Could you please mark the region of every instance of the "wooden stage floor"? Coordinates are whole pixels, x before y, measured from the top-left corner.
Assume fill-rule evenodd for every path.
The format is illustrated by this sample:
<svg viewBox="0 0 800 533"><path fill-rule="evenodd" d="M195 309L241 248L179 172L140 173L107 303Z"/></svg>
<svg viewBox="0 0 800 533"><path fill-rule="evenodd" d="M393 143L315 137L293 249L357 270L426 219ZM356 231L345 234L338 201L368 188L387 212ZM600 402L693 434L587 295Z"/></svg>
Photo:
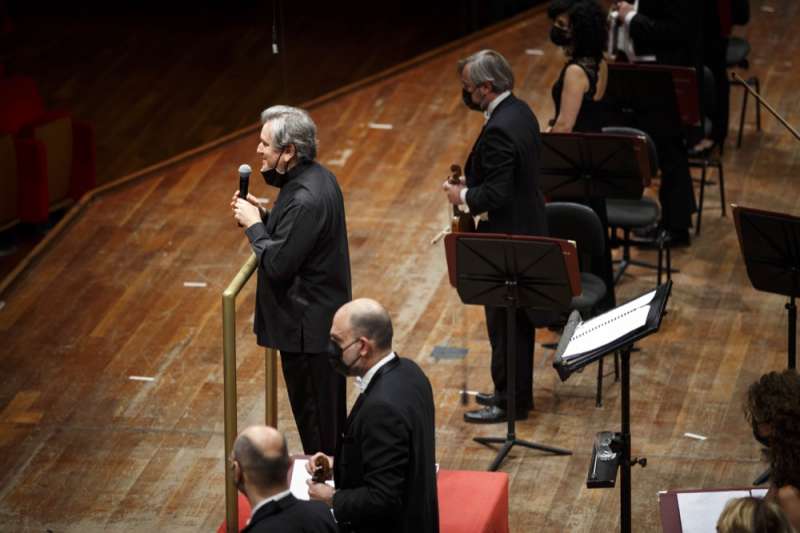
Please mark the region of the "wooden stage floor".
<svg viewBox="0 0 800 533"><path fill-rule="evenodd" d="M237 139L169 165L101 196L84 209L0 297L0 531L210 531L224 516L221 292L250 254L245 237L230 216L228 201L237 184L236 169L241 162L256 163L256 130ZM466 367L471 389L489 389L488 350L481 309L463 307L447 283L442 247L428 242L446 223L447 211L439 186L451 162L463 161L481 126L481 116L464 110L454 66L456 59L480 48L495 47L509 58L517 77L516 94L531 103L542 125L552 116L550 89L562 60L547 38L550 23L539 9L511 25L427 59L388 78L310 107L319 126L320 159L337 174L345 192L355 295L382 300L394 317L397 351L421 364L433 383L437 410L437 459L445 469L484 469L495 454L470 440L477 435L503 435L505 426L474 426L463 423L459 394ZM721 218L717 187L709 187L702 235L687 249L675 251L672 263L679 268L663 330L645 341L632 360L632 453L649 458L648 466L633 469L633 530L658 531L657 492L662 489L747 485L764 467L741 410L745 388L763 373L786 366L786 316L783 298L753 291L746 276L731 217ZM510 474L511 531L610 531L618 527L619 490L586 490L585 480L594 432L620 427L620 389L608 379L604 407L594 408L595 367L562 383L552 368L552 353L538 346L535 359L535 412L518 426L519 437L574 450L572 457L554 457L516 447L502 469ZM724 157L728 200L739 204L798 214L800 160L794 139L765 112L763 132L755 133L751 109L741 150L729 142ZM760 76L764 95L793 124L799 123L797 52L800 48L800 5L790 0L773 0L771 13L753 2L753 19L745 31L753 46L751 70ZM251 280L239 300L237 333L240 427L264 420L263 353L250 333L255 285ZM633 269L616 290L620 302L655 285L652 272ZM299 451L299 442L281 383L279 425L288 434L291 451ZM469 348L466 361L433 361L433 347L446 344ZM741 89L732 90L732 125L737 123ZM685 431L705 435L705 442L684 437ZM554 334L540 330L539 343L554 339ZM259 182L255 193L275 196ZM372 129L373 123L392 124L392 129ZM206 287L185 287L184 282L204 282ZM154 377L154 381L132 381L131 376Z"/></svg>

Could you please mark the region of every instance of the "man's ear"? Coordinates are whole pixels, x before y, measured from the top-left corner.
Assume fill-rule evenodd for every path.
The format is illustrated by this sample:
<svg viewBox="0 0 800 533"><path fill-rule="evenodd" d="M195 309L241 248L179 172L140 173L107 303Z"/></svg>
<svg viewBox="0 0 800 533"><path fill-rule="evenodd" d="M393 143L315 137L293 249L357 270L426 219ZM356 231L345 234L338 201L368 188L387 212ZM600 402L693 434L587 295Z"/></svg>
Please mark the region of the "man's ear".
<svg viewBox="0 0 800 533"><path fill-rule="evenodd" d="M295 145L293 144L289 144L284 151L284 158L286 163L289 164L287 163L297 156L297 150Z"/></svg>
<svg viewBox="0 0 800 533"><path fill-rule="evenodd" d="M362 336L358 339L363 342L362 343L362 350L365 352L374 352L375 350L374 342L366 337Z"/></svg>
<svg viewBox="0 0 800 533"><path fill-rule="evenodd" d="M243 472L240 464L237 460L233 460L232 462L233 476L234 484L240 487L240 480L243 481Z"/></svg>

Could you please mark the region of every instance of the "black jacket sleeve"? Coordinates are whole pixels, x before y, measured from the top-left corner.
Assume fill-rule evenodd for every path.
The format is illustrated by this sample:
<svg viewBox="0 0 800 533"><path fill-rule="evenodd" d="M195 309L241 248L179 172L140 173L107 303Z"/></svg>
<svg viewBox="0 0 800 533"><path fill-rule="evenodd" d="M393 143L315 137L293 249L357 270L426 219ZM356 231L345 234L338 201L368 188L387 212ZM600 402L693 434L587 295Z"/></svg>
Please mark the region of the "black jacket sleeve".
<svg viewBox="0 0 800 533"><path fill-rule="evenodd" d="M472 214L477 214L497 209L511 204L514 193L515 152L512 140L500 129L494 128L486 131L481 142L480 154L482 167L487 172L480 185L468 189L466 195L466 202Z"/></svg>
<svg viewBox="0 0 800 533"><path fill-rule="evenodd" d="M269 279L281 281L293 278L313 248L320 231L320 217L316 216L308 206L301 201L293 201L282 214L281 219L276 223L273 233L269 234L264 223L258 223L245 230L252 248L257 257L259 264Z"/></svg>
<svg viewBox="0 0 800 533"><path fill-rule="evenodd" d="M358 488L337 490L333 499L333 511L338 523L348 523L357 528L360 523L371 524L399 514L402 509L402 497L406 489L406 474L409 464L410 428L397 411L389 402L384 401L364 406L365 411L359 414L369 421L369 431L359 436L364 476L364 484Z"/></svg>

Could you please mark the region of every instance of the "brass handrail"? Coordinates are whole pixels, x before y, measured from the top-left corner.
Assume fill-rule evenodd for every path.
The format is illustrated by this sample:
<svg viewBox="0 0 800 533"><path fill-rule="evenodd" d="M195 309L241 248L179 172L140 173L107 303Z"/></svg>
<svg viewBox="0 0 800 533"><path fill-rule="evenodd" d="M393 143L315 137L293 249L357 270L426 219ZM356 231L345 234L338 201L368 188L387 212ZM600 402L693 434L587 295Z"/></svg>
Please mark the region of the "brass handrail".
<svg viewBox="0 0 800 533"><path fill-rule="evenodd" d="M257 267L257 259L255 255L251 255L222 294L223 333L224 399L225 474L226 532L236 533L238 529L238 496L232 469L228 462L237 434L236 340L235 311L235 299ZM277 351L268 347L265 352L265 423L277 428Z"/></svg>

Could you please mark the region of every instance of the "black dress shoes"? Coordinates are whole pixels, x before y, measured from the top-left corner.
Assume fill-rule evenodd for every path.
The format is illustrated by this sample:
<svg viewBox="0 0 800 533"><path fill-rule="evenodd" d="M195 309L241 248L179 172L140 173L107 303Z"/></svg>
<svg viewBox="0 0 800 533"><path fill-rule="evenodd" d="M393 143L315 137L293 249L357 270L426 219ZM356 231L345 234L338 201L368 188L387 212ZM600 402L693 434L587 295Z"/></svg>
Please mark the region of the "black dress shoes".
<svg viewBox="0 0 800 533"><path fill-rule="evenodd" d="M481 409L470 411L464 413L464 420L469 423L486 424L507 422L506 410L496 406L489 406ZM528 408L517 409L515 420L525 420L528 416Z"/></svg>
<svg viewBox="0 0 800 533"><path fill-rule="evenodd" d="M505 399L499 398L495 393L486 393L478 392L476 396L476 401L479 405L490 406L497 406L501 405L505 403Z"/></svg>

